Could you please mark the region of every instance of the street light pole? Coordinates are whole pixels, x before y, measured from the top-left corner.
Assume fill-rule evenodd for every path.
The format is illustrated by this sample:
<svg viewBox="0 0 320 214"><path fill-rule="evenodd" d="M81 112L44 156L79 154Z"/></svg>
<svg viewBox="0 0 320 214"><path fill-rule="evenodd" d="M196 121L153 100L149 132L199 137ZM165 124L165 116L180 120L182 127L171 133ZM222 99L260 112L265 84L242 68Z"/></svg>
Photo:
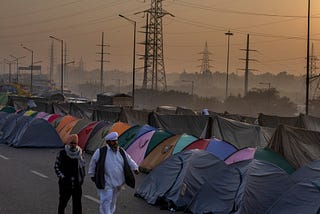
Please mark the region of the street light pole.
<svg viewBox="0 0 320 214"><path fill-rule="evenodd" d="M61 77L60 84L61 84L60 88L61 86L60 90L62 95L63 95L63 88L64 82L63 84L64 78L63 79L64 71L64 67L63 52L63 40L55 37L53 36L49 36L49 37L58 41L61 42L61 70L60 79Z"/></svg>
<svg viewBox="0 0 320 214"><path fill-rule="evenodd" d="M19 64L19 59L22 59L26 57L24 56L20 57L16 57L12 55L9 55L16 60L16 80L18 84L19 82L19 66L18 68Z"/></svg>
<svg viewBox="0 0 320 214"><path fill-rule="evenodd" d="M34 59L33 50L30 50L32 49L26 47L21 44L22 48L26 49L27 51L31 52L31 66L30 70L31 70L30 74L31 72L30 77L30 92L32 95L33 89L33 63Z"/></svg>
<svg viewBox="0 0 320 214"><path fill-rule="evenodd" d="M135 63L136 47L136 21L135 21L124 16L120 14L118 15L123 18L132 23L133 23L134 27L133 36L134 37L133 40L134 40L133 43L134 43L133 46L133 61L132 65L133 63L132 73L133 77L132 75L132 100L133 98L132 106L134 109L135 97Z"/></svg>
<svg viewBox="0 0 320 214"><path fill-rule="evenodd" d="M310 34L310 0L308 0L308 16L307 33L307 57L306 74L306 93L305 110L305 114L308 115L309 109L309 76L309 70L310 62L309 64L310 56L309 50Z"/></svg>
<svg viewBox="0 0 320 214"><path fill-rule="evenodd" d="M226 35L228 39L227 40L227 63L226 67L227 65L226 70L227 74L226 79L226 92L225 99L227 99L228 95L228 84L229 68L229 57L230 41L230 36L231 36L234 34L230 32L230 30L227 30L229 31L225 33L225 35Z"/></svg>
<svg viewBox="0 0 320 214"><path fill-rule="evenodd" d="M9 73L8 77L9 81L8 79L9 83L11 83L11 66L13 62L14 61L10 61L6 59L4 59L4 63L8 64L9 68Z"/></svg>

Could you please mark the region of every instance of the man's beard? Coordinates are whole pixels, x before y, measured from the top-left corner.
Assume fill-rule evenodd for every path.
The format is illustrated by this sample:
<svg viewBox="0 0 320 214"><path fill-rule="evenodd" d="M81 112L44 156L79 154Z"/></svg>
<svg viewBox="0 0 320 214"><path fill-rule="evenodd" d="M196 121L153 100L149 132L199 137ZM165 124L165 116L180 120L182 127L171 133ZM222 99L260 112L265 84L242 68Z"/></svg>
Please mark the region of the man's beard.
<svg viewBox="0 0 320 214"><path fill-rule="evenodd" d="M116 153L118 150L118 146L117 145L115 146L111 146L112 151Z"/></svg>

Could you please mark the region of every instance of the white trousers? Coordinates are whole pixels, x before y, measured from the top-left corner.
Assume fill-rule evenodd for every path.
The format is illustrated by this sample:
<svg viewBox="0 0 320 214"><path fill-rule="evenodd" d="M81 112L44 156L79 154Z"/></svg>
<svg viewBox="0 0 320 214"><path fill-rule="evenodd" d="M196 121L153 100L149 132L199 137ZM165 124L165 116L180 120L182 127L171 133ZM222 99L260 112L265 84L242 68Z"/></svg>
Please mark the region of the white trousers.
<svg viewBox="0 0 320 214"><path fill-rule="evenodd" d="M119 191L119 189L117 188L111 188L113 189L108 189L98 190L100 199L100 206L99 208L100 214L114 214L114 213L116 209L116 204Z"/></svg>

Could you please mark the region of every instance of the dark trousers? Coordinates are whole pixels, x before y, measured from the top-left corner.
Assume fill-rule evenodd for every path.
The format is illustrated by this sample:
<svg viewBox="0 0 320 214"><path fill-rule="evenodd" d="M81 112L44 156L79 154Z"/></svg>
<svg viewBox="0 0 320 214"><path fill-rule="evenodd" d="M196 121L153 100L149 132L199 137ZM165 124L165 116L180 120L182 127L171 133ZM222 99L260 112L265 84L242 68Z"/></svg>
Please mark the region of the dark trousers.
<svg viewBox="0 0 320 214"><path fill-rule="evenodd" d="M72 196L72 206L73 214L82 214L82 206L81 201L82 193L82 189L81 185L77 185L73 187L71 185L67 185L62 182L59 182L59 199L58 214L63 214L65 213L65 209L71 196Z"/></svg>

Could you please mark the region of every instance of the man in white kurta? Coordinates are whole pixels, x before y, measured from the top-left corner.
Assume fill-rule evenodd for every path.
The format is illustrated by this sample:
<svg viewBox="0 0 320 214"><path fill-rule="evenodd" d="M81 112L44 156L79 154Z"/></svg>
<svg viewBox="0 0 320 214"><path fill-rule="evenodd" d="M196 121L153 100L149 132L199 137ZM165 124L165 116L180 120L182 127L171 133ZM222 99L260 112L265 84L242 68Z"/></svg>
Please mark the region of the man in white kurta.
<svg viewBox="0 0 320 214"><path fill-rule="evenodd" d="M125 182L124 172L123 168L124 164L124 161L119 151L118 142L118 136L117 132L112 132L105 137L107 150L106 156L104 164L104 171L105 189L98 189L100 200L100 205L99 209L101 214L113 214L116 209L116 204L117 198L119 191ZM98 162L100 155L100 151L98 148L94 153L91 159L89 166L88 173L91 177L95 176L96 163ZM125 153L129 166L137 175L139 173L137 164L133 161L129 154Z"/></svg>

